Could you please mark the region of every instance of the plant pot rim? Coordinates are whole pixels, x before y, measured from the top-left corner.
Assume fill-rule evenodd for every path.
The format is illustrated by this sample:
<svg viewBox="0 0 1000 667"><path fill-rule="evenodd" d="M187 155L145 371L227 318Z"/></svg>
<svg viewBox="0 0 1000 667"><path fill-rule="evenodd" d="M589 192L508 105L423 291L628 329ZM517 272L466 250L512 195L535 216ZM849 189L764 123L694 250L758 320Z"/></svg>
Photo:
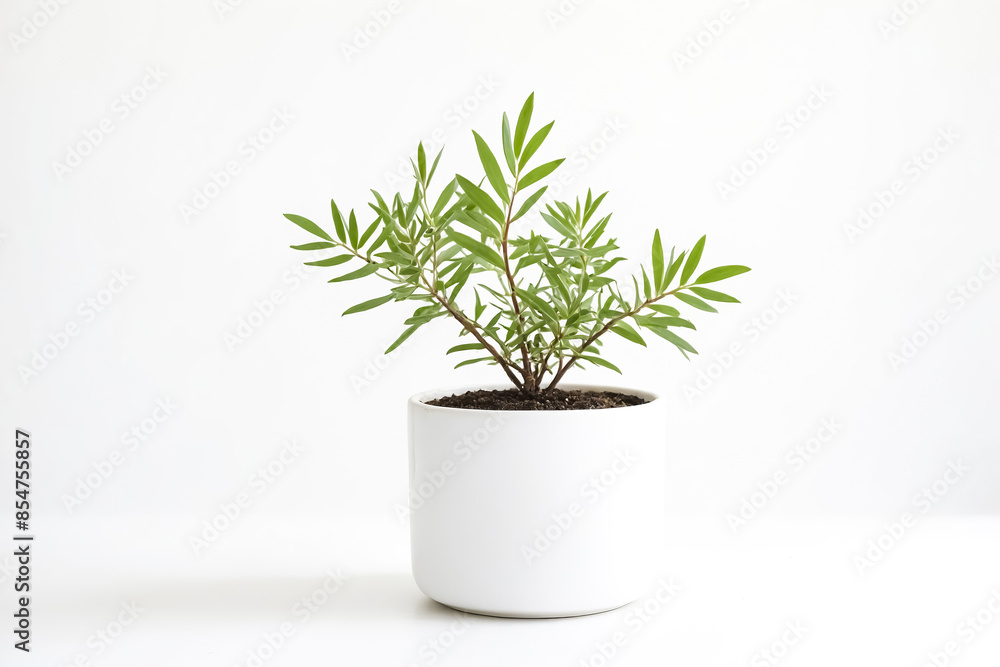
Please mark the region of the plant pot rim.
<svg viewBox="0 0 1000 667"><path fill-rule="evenodd" d="M560 383L558 387L565 390L607 391L637 396L646 400L643 404L610 408L554 410L488 410L430 405L424 402L450 395L480 390L489 391L494 390L513 389L510 384L490 384L442 388L419 392L408 399L409 408L431 412L482 413L493 413L497 412L508 413L545 415L560 414L601 413L649 409L663 401L659 395L651 391L617 386L597 384Z"/></svg>

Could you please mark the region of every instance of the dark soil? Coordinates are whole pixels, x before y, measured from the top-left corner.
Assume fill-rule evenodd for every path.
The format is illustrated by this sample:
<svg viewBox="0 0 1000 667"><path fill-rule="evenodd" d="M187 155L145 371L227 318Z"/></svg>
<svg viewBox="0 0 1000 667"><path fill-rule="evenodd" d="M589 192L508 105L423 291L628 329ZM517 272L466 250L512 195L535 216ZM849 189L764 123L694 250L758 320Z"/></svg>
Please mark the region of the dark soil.
<svg viewBox="0 0 1000 667"><path fill-rule="evenodd" d="M483 410L583 410L613 408L645 404L646 400L637 396L613 392L572 390L566 391L558 389L534 395L525 394L516 389L504 390L477 390L427 401L429 405L447 407Z"/></svg>

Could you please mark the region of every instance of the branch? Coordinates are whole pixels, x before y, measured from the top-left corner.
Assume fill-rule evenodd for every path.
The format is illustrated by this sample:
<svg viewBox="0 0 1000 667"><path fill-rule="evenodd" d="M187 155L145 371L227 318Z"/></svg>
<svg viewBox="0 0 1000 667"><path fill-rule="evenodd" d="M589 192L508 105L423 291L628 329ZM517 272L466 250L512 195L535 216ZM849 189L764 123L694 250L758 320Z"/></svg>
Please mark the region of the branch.
<svg viewBox="0 0 1000 667"><path fill-rule="evenodd" d="M617 323L636 314L643 309L654 303L683 289L687 289L689 285L681 285L656 297L646 300L638 306L610 319L598 330L593 333L582 343L580 347L558 371L547 387L547 391L555 388L564 375L581 357L585 350Z"/></svg>
<svg viewBox="0 0 1000 667"><path fill-rule="evenodd" d="M502 239L502 252L505 274L510 290L513 309L518 325L518 331L521 338L520 347L522 356L523 374L528 390L533 392L539 387L531 368L527 342L524 338L524 321L516 294L516 287L510 267L508 253L508 234L512 222L513 204L517 192L516 187L512 190L505 221Z"/></svg>
<svg viewBox="0 0 1000 667"><path fill-rule="evenodd" d="M475 325L459 310L455 308L433 287L428 284L422 271L421 277L427 290L449 313L456 320L484 347L504 370L508 377L519 390L523 390L523 384L514 374L508 361L480 334Z"/></svg>

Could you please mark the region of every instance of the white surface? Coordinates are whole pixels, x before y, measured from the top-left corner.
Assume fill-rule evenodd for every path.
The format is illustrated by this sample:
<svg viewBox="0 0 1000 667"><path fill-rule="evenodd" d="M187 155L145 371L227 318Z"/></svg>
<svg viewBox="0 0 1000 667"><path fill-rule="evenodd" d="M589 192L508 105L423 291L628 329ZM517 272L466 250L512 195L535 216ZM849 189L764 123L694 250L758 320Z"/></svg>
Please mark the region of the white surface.
<svg viewBox="0 0 1000 667"><path fill-rule="evenodd" d="M287 621L295 632L265 665L575 665L620 630L628 640L612 664L641 666L657 664L752 665L756 654L782 638L786 622L800 622L808 631L779 664L819 666L904 664L922 666L928 651L939 651L954 638L962 651L950 664L972 667L993 667L1000 655L1000 610L969 643L956 628L1000 593L1000 520L927 518L910 531L872 568L859 575L853 561L883 529L880 521L763 520L739 538L707 520L672 521L663 576L680 587L673 598L641 623L636 604L603 614L573 619L513 620L459 614L422 596L408 573L406 530L372 516L348 524L318 515L293 517L248 515L215 550L194 561L176 541L190 523L184 517L91 522L86 527L60 520L39 527L50 536L40 552L36 573L45 586L36 599L38 653L29 660L4 659L4 664L67 664L81 653L98 665L248 665L247 653ZM144 610L116 644L101 655L87 645L88 638L115 619L121 604L134 601ZM323 587L329 571L350 577L306 620L294 605ZM448 642L456 620L470 623L450 648L431 661L431 640Z"/></svg>
<svg viewBox="0 0 1000 667"><path fill-rule="evenodd" d="M755 269L731 289L744 303L695 320L700 357L689 364L664 342L647 350L610 340L606 351L626 377L591 370L568 380L646 387L668 400L667 508L685 541L663 567L687 586L627 658L685 656L696 664L745 664L799 614L816 629L782 664L917 664L997 587L998 442L1000 285L988 265L1000 248L996 186L1000 172L1000 4L987 0L924 3L890 35L879 30L902 0L566 3L566 21L550 22L560 3L407 0L372 42L348 61L340 46L389 4L246 0L220 15L215 1L66 3L15 51L9 38L41 11L37 0L9 0L1 9L0 162L0 435L25 427L34 435L37 647L49 662L67 664L125 600L142 595L150 611L99 664L233 664L335 565L359 574L276 661L294 664L406 664L451 621L418 595L408 577L406 528L394 511L406 496L405 398L426 388L499 381L495 368L450 369L441 354L454 343L455 329L437 320L388 361L380 356L410 311L391 307L341 320L339 314L378 289L325 284L334 271L301 272L301 257L286 247L307 239L280 215L289 211L325 220L330 196L363 212L369 186L382 189L419 140L448 144L441 173L477 171L472 128L496 142L500 118L536 91L536 120L557 120L543 153L565 157L563 197L608 189L616 236L628 256L638 261L659 225L667 242L687 247L707 231L706 264L745 263ZM483 664L504 659L575 663L619 621L610 616L555 623L485 621L441 663ZM922 519L904 546L867 578L853 575L849 556L906 510ZM196 555L188 539L244 493L240 523ZM104 121L111 133L61 181L52 166ZM776 152L725 202L717 188L741 162L771 146ZM872 208L896 180L904 193L861 236L848 237L859 207ZM688 67L673 58L727 8L733 19ZM233 160L240 170L202 212L186 221L181 211ZM991 626L954 664L996 665L996 628ZM72 324L78 330L36 376L24 381L18 371ZM122 463L70 512L65 500L113 455ZM8 444L0 461L0 540L7 540L11 494ZM735 535L726 519L762 487L775 492ZM968 469L933 502L913 498L959 463ZM226 343L258 306L271 314L232 350ZM924 172L913 161L945 132L944 153ZM923 344L908 363L894 365L890 356L915 338ZM7 614L14 600L6 582L0 590L0 613Z"/></svg>

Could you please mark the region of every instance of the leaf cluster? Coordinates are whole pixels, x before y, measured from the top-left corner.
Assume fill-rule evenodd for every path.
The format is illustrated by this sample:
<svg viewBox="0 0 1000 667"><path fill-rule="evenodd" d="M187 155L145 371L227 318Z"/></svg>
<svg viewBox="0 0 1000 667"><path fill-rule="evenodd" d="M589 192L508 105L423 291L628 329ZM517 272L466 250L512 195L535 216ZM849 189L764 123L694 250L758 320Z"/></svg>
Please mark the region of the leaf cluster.
<svg viewBox="0 0 1000 667"><path fill-rule="evenodd" d="M330 250L329 258L305 263L329 268L349 263L348 271L329 280L338 283L374 275L386 282L386 293L348 308L344 315L363 312L390 302L411 301L415 307L402 332L385 352L393 351L419 328L438 318L449 317L459 325L459 342L446 353L462 355L455 368L481 362L499 366L515 387L532 394L554 388L570 368L592 365L622 372L603 355L603 336L610 332L640 346L647 343L640 332L652 333L674 345L685 357L698 352L679 332L696 328L677 306L717 313L712 303L738 303L735 298L706 286L750 270L740 265L721 266L698 273L706 240L703 235L689 250L665 252L658 229L653 236L649 260L632 279L632 295L626 295L612 275L612 267L625 260L607 229L612 215L598 212L607 193L538 205L548 187L539 184L562 164L562 158L536 164L535 157L555 123L551 122L531 133L534 94L525 101L513 127L504 113L500 130L500 150L495 152L480 134L472 132L484 174L474 180L458 174L432 192L441 151L430 162L421 143L413 161L414 189L387 197L373 189L368 222L360 224L354 209L345 216L331 199L332 234L303 216L288 214L284 217L321 240L291 247L304 251ZM512 225L535 207L551 232L512 235Z"/></svg>

